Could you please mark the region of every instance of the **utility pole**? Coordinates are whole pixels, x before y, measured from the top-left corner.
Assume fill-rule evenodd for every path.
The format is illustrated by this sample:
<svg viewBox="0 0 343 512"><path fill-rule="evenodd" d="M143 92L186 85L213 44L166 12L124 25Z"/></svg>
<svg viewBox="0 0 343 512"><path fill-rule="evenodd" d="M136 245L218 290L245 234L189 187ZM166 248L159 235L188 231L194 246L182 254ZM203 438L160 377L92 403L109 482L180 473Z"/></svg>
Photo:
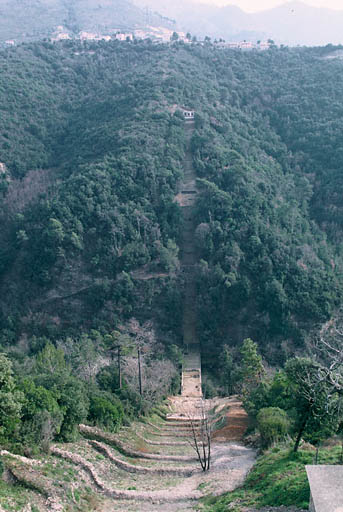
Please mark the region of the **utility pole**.
<svg viewBox="0 0 343 512"><path fill-rule="evenodd" d="M114 356L114 350L117 349L117 359L118 373L119 385L119 389L122 389L122 381L121 362L121 346L119 345L115 346L113 346L110 353L111 353L111 357L113 362Z"/></svg>
<svg viewBox="0 0 343 512"><path fill-rule="evenodd" d="M142 380L141 363L141 350L139 345L138 347L138 360L139 378L139 388L140 394L142 397Z"/></svg>

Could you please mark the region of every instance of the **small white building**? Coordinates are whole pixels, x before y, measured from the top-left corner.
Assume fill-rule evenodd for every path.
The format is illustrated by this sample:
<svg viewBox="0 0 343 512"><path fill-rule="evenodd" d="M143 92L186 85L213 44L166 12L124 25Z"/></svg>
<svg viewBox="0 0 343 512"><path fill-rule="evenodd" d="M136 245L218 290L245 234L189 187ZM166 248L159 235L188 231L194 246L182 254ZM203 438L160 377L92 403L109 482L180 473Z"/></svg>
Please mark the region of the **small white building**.
<svg viewBox="0 0 343 512"><path fill-rule="evenodd" d="M343 512L343 465L306 465L306 470L310 486L311 496L309 511L312 512Z"/></svg>
<svg viewBox="0 0 343 512"><path fill-rule="evenodd" d="M194 120L195 116L195 111L191 110L183 109L183 113L185 120Z"/></svg>

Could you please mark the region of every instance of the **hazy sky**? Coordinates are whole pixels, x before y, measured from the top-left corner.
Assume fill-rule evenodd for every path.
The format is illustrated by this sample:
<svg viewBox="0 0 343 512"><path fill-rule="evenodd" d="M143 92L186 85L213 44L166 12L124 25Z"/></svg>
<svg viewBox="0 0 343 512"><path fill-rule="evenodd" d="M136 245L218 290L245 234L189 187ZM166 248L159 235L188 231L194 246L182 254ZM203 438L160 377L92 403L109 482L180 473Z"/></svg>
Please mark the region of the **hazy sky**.
<svg viewBox="0 0 343 512"><path fill-rule="evenodd" d="M268 9L282 4L286 3L287 0L195 0L202 3L218 5L236 5L246 11L251 12ZM343 10L343 4L342 0L301 0L302 2L312 6L319 7L325 7L339 10Z"/></svg>

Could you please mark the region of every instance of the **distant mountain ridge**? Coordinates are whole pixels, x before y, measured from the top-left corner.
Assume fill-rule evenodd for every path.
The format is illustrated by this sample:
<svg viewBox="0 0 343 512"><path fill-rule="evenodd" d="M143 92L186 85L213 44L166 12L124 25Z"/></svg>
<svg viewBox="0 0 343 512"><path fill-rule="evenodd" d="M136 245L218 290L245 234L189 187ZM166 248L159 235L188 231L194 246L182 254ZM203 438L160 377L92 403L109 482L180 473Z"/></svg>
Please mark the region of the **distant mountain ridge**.
<svg viewBox="0 0 343 512"><path fill-rule="evenodd" d="M255 13L248 13L234 5L220 7L204 4L199 4L192 0L165 0L161 2L157 0L134 0L136 5L142 7L146 6L157 9L163 14L175 18L182 30L191 32L196 35L201 36L207 35L212 37L236 40L243 39L263 39L270 38L279 43L294 45L307 45L311 46L343 43L343 6L341 11L324 8L311 7L301 2L296 1L287 3L275 8Z"/></svg>
<svg viewBox="0 0 343 512"><path fill-rule="evenodd" d="M12 40L19 41L28 41L51 36L58 26L63 26L72 32L87 31L103 33L115 29L121 29L125 30L144 27L148 24L152 26L168 26L173 25L157 13L152 13L132 4L131 0L0 0L0 41Z"/></svg>

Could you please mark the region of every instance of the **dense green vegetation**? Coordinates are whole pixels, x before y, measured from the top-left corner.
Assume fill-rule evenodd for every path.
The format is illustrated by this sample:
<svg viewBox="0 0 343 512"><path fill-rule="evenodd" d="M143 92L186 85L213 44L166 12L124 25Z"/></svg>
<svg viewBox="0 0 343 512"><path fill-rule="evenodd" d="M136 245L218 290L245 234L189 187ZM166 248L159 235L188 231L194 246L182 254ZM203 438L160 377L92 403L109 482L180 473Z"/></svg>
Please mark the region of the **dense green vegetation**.
<svg viewBox="0 0 343 512"><path fill-rule="evenodd" d="M142 414L146 414L169 393L178 392L178 383L172 363L164 363L157 350L142 344L146 356L142 361L142 369L144 376L141 395L132 374L134 359L126 349L126 371L120 386L117 366L106 361L103 344L98 336L96 349L97 357L93 351L94 345L83 338L84 345L77 347L77 341L73 339L73 344L57 348L48 341L38 355L15 361L14 366L5 355L0 353L0 445L22 453L31 453L37 451L48 451L50 444L54 440L68 442L74 441L78 436L78 424L86 422L91 425L96 425L106 430L115 432L124 424ZM99 353L101 354L104 367L99 370ZM157 380L159 372L163 381Z"/></svg>
<svg viewBox="0 0 343 512"><path fill-rule="evenodd" d="M341 128L341 61L324 59L326 49L275 49L263 54L220 51L195 45L152 46L148 43L116 43L82 44L68 42L59 44L42 43L19 47L2 53L1 100L2 123L1 138L2 157L12 181L4 187L1 269L7 299L2 304L2 324L5 343L17 339L23 330L36 335L39 325L46 335L55 336L59 327L79 327L81 317L92 328L103 328L135 313L142 292L146 298L143 310L150 308L157 295L161 317L162 306L181 303L171 274L177 265L175 244L180 228L180 216L173 200L182 172L184 145L182 120L170 111L172 105L188 104L197 108L197 127L192 145L196 167L203 192L199 200L197 238L201 261L199 268L199 308L205 349L209 339L221 339L230 343L249 335L268 348L268 358L281 360L284 349L279 350L283 340L301 346L309 324L326 320L340 302L341 256L341 223L337 201L339 194L340 147L337 142ZM143 267L171 273L162 283L157 280L138 283L130 272ZM175 336L178 306L173 317L158 318ZM301 100L299 91L304 73L309 81ZM28 173L29 169L45 168L43 184L41 173ZM308 118L307 130L301 121ZM300 67L302 74L293 71Z"/></svg>
<svg viewBox="0 0 343 512"><path fill-rule="evenodd" d="M252 427L257 427L261 448L266 448L274 443L291 436L294 440L293 445L294 452L298 451L301 441L304 440L318 446L325 440L337 434L342 432L343 419L341 410L342 402L342 365L339 359L331 355L325 360L317 361L313 352L311 357L297 357L288 359L284 367L272 374L268 375L263 365L261 356L257 353L257 346L251 339L245 339L241 349L242 360L241 366L236 369L236 385L241 380L241 392L245 408L249 413ZM327 349L322 341L318 350Z"/></svg>
<svg viewBox="0 0 343 512"><path fill-rule="evenodd" d="M316 81L314 73L320 73L329 64L310 51L269 51L267 56L255 55L253 64L250 56L240 55L241 73L233 67L231 74L236 71L240 79L229 92L224 87L220 94L231 95L226 100L230 105L222 111L212 112L216 117L202 123L194 143L195 160L204 191L199 204L199 221L198 234L202 261L199 271L199 317L203 319L204 345L211 338L221 338L229 325L233 340L244 325L249 325L249 332L244 332L266 345L269 359L273 358L269 340L293 339L295 345L302 346L308 322L322 322L330 315L340 299L339 280L341 273L341 226L334 197L327 193L322 208L327 213L325 225L317 206L319 197L334 173L331 168L334 164L339 174L340 164L338 154L335 161L325 162L327 143L323 140L330 140L327 159L340 151L334 141L340 131L340 118L327 120L319 114L318 95L329 104L328 91L332 87L329 81L325 88ZM300 100L298 88L302 87L301 77L294 70L301 60L301 68L311 66L308 77L311 93L305 99L312 106L306 107ZM313 142L314 133L303 129L304 108L307 116L314 115L310 122L320 131L320 138ZM282 101L297 105L293 118L287 105L279 105ZM287 122L294 139L287 138L283 128ZM273 344L279 360L285 347ZM342 90L341 79L332 77L336 88ZM317 159L311 149L316 145ZM339 180L334 180L335 184L339 189ZM299 137L303 141L299 149ZM279 72L278 61L282 63ZM335 66L329 72L335 73Z"/></svg>
<svg viewBox="0 0 343 512"><path fill-rule="evenodd" d="M342 61L325 57L335 48L302 49L274 48L264 53L223 51L210 45L176 43L170 46L139 42L82 43L68 41L57 44L46 42L23 45L0 52L0 116L1 183L0 274L0 348L13 363L14 373L6 387L10 424L1 425L3 439L44 444L37 421L54 426L49 438L72 439L78 422L87 421L113 429L134 414L145 411L173 387L177 389L176 369L180 359L183 276L179 271L178 246L182 216L174 200L182 175L185 152L184 121L177 107L195 108L197 114L192 150L200 191L197 207L196 241L199 253L197 305L204 364L214 377L221 366L221 386L231 392L236 381L248 379L233 366L240 341L251 336L258 344L264 358L274 365L282 365L294 350L303 351L307 336L335 313L341 302L343 224L341 194L343 94ZM137 345L145 345L145 379L157 382L156 375L165 375L165 388L146 388L143 397L137 396ZM111 347L123 346L126 384L120 391ZM61 367L49 372L43 360L53 351ZM256 410L279 407L266 392ZM70 416L73 406L68 402L71 392L78 399L74 417ZM300 416L292 412L295 425ZM248 401L250 389L243 389Z"/></svg>

